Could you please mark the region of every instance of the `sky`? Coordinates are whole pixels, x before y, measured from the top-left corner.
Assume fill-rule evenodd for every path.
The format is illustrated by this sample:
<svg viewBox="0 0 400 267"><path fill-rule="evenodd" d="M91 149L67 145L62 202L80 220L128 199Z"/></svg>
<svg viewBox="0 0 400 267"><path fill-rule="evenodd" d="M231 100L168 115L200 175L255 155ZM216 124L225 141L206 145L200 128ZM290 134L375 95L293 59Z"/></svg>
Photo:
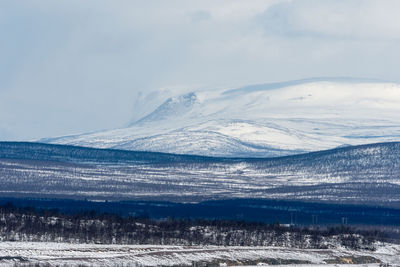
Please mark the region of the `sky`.
<svg viewBox="0 0 400 267"><path fill-rule="evenodd" d="M145 0L141 1L129 0L27 0L7 1L0 1L0 140L34 140L44 137L59 136L122 127L148 113L168 97L186 91L285 81L313 77L363 77L395 82L400 82L400 1L370 0L247 0Z"/></svg>

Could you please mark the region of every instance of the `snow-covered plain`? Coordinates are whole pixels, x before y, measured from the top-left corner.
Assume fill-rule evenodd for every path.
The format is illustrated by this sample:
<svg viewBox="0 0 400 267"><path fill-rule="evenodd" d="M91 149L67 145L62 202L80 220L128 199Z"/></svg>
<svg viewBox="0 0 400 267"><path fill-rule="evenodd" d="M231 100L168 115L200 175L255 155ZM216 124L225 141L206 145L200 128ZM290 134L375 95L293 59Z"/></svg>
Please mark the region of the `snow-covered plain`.
<svg viewBox="0 0 400 267"><path fill-rule="evenodd" d="M49 264L53 266L77 266L81 265L92 266L170 266L174 265L185 266L192 266L192 262L221 262L228 261L245 262L250 260L255 261L260 265L270 259L285 260L296 260L310 263L302 266L339 266L337 265L326 265L327 260L343 259L342 263L353 258L366 257L372 257L382 263L393 264L389 266L398 266L400 259L400 246L391 244L377 244L377 251L358 251L346 249L340 247L329 249L298 249L279 247L221 247L211 246L207 247L191 246L184 247L180 246L130 245L107 245L85 244L18 242L0 242L0 266L16 266L13 264ZM379 263L371 263L358 266L379 266Z"/></svg>
<svg viewBox="0 0 400 267"><path fill-rule="evenodd" d="M400 85L369 80L345 79L309 79L284 83L256 85L233 89L200 90L169 98L151 113L123 128L87 134L44 139L40 141L51 143L79 145L91 147L163 152L215 156L247 156L262 157L286 155L328 149L340 146L400 140Z"/></svg>

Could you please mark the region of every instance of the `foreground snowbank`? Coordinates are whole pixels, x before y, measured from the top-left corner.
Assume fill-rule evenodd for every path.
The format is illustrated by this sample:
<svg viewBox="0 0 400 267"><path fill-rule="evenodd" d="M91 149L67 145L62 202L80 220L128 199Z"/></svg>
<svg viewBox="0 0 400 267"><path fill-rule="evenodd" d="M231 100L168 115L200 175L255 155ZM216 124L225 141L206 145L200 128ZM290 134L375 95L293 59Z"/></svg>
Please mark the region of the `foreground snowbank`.
<svg viewBox="0 0 400 267"><path fill-rule="evenodd" d="M354 251L339 247L335 249L293 249L281 247L251 247L185 246L125 245L70 244L66 243L26 242L0 242L0 266L12 266L16 264L42 264L75 266L79 265L102 266L155 266L190 265L194 263L211 262L222 266L226 263L247 265L251 263L255 265L260 265L269 263L278 264L296 263L300 266L313 266L328 263L332 264L349 263L363 263L358 261L373 261L359 266L377 266L382 263L396 264L400 262L400 245L377 243L377 251Z"/></svg>

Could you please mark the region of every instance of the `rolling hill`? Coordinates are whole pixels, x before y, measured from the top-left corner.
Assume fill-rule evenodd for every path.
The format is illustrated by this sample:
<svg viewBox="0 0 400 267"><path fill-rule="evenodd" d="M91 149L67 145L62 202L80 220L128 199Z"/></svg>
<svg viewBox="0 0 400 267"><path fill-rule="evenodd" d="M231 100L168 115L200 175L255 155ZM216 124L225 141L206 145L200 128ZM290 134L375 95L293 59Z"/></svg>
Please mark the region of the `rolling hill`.
<svg viewBox="0 0 400 267"><path fill-rule="evenodd" d="M0 142L0 192L3 197L33 197L105 200L152 200L186 202L195 202L209 200L241 198L298 200L315 202L367 204L385 206L400 207L400 143L396 142L354 146L290 156L271 158L219 158L159 153L90 148L50 144Z"/></svg>

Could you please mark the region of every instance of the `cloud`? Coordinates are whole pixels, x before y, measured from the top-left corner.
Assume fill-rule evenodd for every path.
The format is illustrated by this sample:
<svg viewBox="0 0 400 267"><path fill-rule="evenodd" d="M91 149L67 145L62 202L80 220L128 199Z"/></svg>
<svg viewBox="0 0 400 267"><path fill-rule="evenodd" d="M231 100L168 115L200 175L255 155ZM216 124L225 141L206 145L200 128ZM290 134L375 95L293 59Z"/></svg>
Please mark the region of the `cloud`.
<svg viewBox="0 0 400 267"><path fill-rule="evenodd" d="M8 129L1 127L0 128L0 141L14 140L15 138L15 137Z"/></svg>
<svg viewBox="0 0 400 267"><path fill-rule="evenodd" d="M351 76L376 78L400 81L397 71L400 61L399 42L400 24L396 13L400 5L399 1L362 1L252 0L191 1L179 0L165 1L161 0L141 1L119 0L115 1L95 0L79 1L25 0L25 1L0 1L0 32L3 40L0 45L0 124L5 125L17 136L25 139L68 134L118 127L149 112L168 97L195 88L207 88L289 80L320 76Z"/></svg>
<svg viewBox="0 0 400 267"><path fill-rule="evenodd" d="M398 12L400 5L400 1L384 1L362 0L339 1L331 0L322 1L314 0L302 0L280 3L268 9L257 18L263 23L267 34L274 34L295 37L307 36L325 38L350 39L396 40L398 40L400 35L400 19Z"/></svg>
<svg viewBox="0 0 400 267"><path fill-rule="evenodd" d="M208 12L203 10L199 10L192 13L191 16L193 22L198 22L205 21L211 19L211 14Z"/></svg>

